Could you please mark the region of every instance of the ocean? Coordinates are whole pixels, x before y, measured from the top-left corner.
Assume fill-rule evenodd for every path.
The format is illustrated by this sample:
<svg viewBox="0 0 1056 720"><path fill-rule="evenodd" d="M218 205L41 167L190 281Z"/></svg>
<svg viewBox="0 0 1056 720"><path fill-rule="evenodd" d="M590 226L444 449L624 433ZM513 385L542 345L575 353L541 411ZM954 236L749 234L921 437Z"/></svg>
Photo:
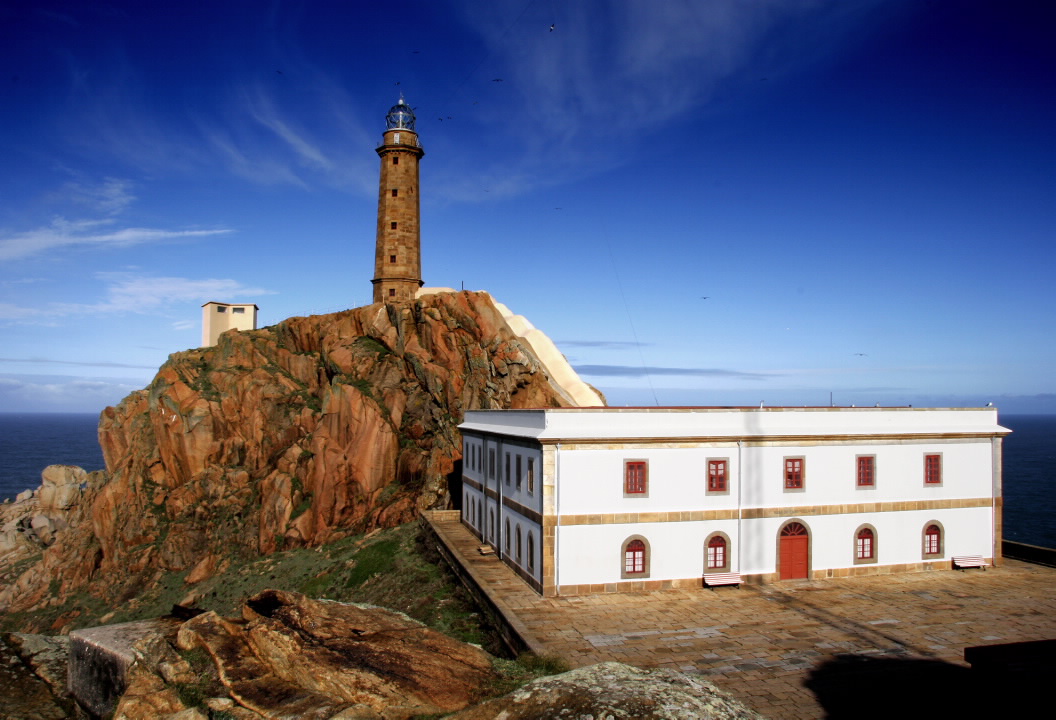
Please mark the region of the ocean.
<svg viewBox="0 0 1056 720"><path fill-rule="evenodd" d="M1010 540L1056 548L1056 415L1010 415L1000 417L1000 424L1015 431L1004 441L1004 484L1005 492L1004 537ZM93 414L0 414L0 502L8 498L13 499L20 491L40 486L40 473L48 464L68 464L81 466L88 471L102 469L104 465L96 434L98 416Z"/></svg>

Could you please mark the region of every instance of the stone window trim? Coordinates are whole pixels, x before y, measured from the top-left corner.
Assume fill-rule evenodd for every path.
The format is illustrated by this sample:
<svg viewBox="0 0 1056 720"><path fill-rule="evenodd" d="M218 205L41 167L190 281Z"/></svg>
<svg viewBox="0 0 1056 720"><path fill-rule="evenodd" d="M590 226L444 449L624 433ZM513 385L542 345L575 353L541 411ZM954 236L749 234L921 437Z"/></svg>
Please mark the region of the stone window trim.
<svg viewBox="0 0 1056 720"><path fill-rule="evenodd" d="M860 525L855 531L854 560L854 565L869 564L876 564L878 555L878 534L874 526L868 523Z"/></svg>
<svg viewBox="0 0 1056 720"><path fill-rule="evenodd" d="M643 535L631 535L621 545L620 559L621 579L647 579L650 574L651 552L648 540Z"/></svg>
<svg viewBox="0 0 1056 720"><path fill-rule="evenodd" d="M874 489L876 486L876 455L856 455L855 464L855 487L863 490Z"/></svg>
<svg viewBox="0 0 1056 720"><path fill-rule="evenodd" d="M924 485L928 487L941 487L943 483L942 453L926 453L924 456Z"/></svg>
<svg viewBox="0 0 1056 720"><path fill-rule="evenodd" d="M730 491L729 474L729 458L708 457L706 461L707 473L708 474L707 481L706 494L711 495L728 495Z"/></svg>
<svg viewBox="0 0 1056 720"><path fill-rule="evenodd" d="M927 560L933 560L945 558L945 539L946 533L942 524L936 520L930 520L923 525L921 536L922 559Z"/></svg>
<svg viewBox="0 0 1056 720"><path fill-rule="evenodd" d="M648 461L643 459L626 459L624 463L624 474L623 497L628 498L647 498L649 492Z"/></svg>
<svg viewBox="0 0 1056 720"><path fill-rule="evenodd" d="M783 458L783 490L786 492L805 492L806 468L805 457L801 456L789 456Z"/></svg>
<svg viewBox="0 0 1056 720"><path fill-rule="evenodd" d="M725 532L718 531L709 534L705 540L704 547L705 556L704 563L704 573L730 572L731 564L730 554L731 542L729 537ZM714 564L721 561L721 564Z"/></svg>

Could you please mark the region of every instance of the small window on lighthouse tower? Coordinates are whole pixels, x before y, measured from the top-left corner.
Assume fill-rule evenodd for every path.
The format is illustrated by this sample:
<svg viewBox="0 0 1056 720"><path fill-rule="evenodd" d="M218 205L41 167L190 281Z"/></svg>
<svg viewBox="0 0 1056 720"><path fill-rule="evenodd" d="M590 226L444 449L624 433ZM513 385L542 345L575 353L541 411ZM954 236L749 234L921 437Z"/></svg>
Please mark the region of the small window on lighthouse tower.
<svg viewBox="0 0 1056 720"><path fill-rule="evenodd" d="M396 221L392 221L390 224L390 229L394 229L393 230L397 229L398 225Z"/></svg>
<svg viewBox="0 0 1056 720"><path fill-rule="evenodd" d="M399 157L398 155L393 157L393 165L398 165Z"/></svg>
<svg viewBox="0 0 1056 720"><path fill-rule="evenodd" d="M396 263L396 255L390 255L390 263Z"/></svg>
<svg viewBox="0 0 1056 720"><path fill-rule="evenodd" d="M395 198L396 197L398 196L398 189L394 188L391 191L391 196Z"/></svg>

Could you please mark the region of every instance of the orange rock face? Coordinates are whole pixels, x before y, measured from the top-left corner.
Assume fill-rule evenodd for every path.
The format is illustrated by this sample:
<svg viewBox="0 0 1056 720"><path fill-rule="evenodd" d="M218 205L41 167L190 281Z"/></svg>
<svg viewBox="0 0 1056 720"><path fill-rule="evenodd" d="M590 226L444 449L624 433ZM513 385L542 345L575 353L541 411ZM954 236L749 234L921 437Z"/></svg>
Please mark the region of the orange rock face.
<svg viewBox="0 0 1056 720"><path fill-rule="evenodd" d="M7 609L27 609L41 602L51 579L61 577L63 595L89 584L92 591L118 601L131 597L161 571L192 570L195 581L205 578L227 555L269 553L280 547L320 545L376 526L391 526L412 519L419 509L448 508L447 478L462 456L457 426L467 409L553 407L564 404L530 349L514 336L486 293L459 292L433 295L402 305L372 305L330 315L292 318L263 330L224 333L216 346L172 354L150 385L102 413L98 432L108 472L107 482L91 498L90 521L62 531L39 563L22 574L17 590L5 597Z"/></svg>

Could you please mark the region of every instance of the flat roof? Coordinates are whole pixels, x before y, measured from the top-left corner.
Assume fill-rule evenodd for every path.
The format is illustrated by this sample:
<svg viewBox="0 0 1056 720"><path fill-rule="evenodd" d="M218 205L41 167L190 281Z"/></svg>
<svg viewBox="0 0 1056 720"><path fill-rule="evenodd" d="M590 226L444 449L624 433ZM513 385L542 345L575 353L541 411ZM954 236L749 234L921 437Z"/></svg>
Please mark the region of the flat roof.
<svg viewBox="0 0 1056 720"><path fill-rule="evenodd" d="M1003 436L1011 431L997 424L997 408L819 407L610 407L466 411L462 431L490 433L552 441L597 439L714 438L844 436L935 436L948 435Z"/></svg>

